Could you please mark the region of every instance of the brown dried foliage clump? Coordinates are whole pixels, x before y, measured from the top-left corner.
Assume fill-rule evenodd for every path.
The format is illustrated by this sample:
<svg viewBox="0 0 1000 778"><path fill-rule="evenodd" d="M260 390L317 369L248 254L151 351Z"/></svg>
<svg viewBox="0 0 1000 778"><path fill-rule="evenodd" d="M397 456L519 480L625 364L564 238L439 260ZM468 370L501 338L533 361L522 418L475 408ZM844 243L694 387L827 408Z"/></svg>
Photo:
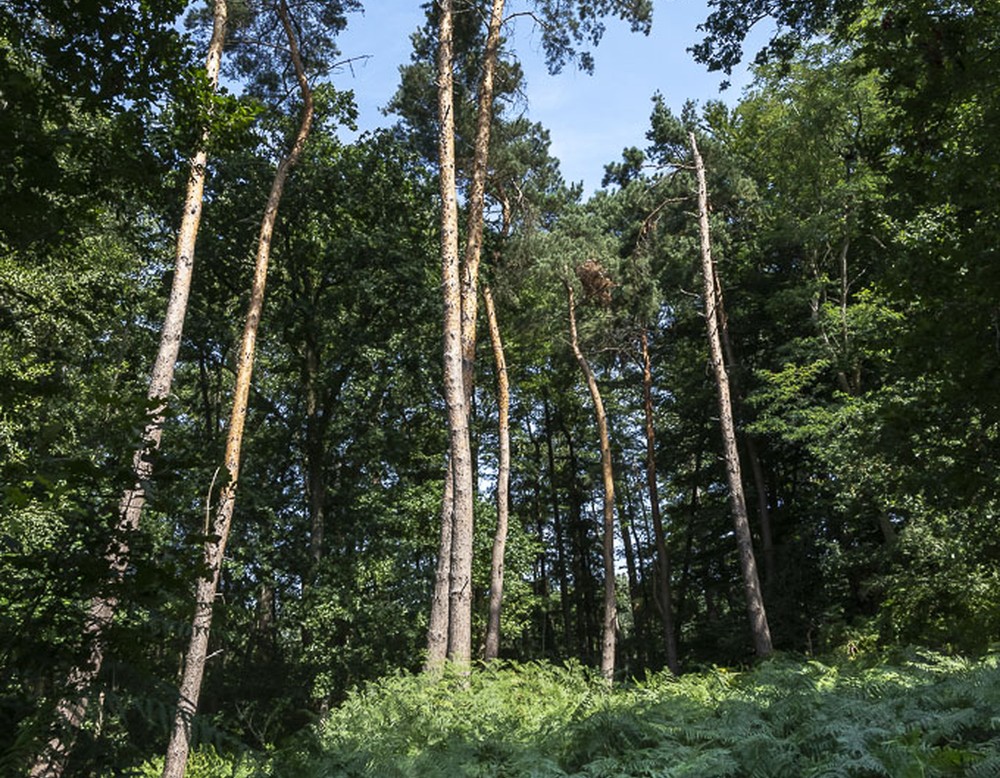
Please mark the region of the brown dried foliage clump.
<svg viewBox="0 0 1000 778"><path fill-rule="evenodd" d="M604 307L611 304L611 290L615 285L599 262L593 259L589 259L576 267L576 273L582 284L586 297Z"/></svg>

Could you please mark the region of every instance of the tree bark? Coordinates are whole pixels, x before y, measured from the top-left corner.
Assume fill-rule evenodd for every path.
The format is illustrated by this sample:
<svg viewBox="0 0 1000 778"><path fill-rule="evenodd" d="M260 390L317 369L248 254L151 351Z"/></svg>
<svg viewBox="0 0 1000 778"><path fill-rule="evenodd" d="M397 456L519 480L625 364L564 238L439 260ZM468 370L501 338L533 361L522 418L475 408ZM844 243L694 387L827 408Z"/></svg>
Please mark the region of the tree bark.
<svg viewBox="0 0 1000 778"><path fill-rule="evenodd" d="M467 404L474 385L474 369L477 331L478 279L484 229L483 217L493 109L494 80L500 45L505 0L493 0L483 61L483 69L479 87L474 154L467 203L466 241L462 274L462 343L464 378Z"/></svg>
<svg viewBox="0 0 1000 778"><path fill-rule="evenodd" d="M449 555L448 570L448 614L445 619L447 634L447 657L458 663L468 663L471 659L471 587L473 524L473 489L471 452L462 353L462 307L458 241L458 215L456 181L453 78L453 0L442 0L440 7L437 89L440 128L439 155L441 206L441 248L444 321L443 333L444 390L449 426L451 497L450 506L443 506L442 516L445 521L451 512L450 547L440 549L440 553ZM441 622L440 614L432 614L432 625ZM429 664L434 662L429 639ZM442 527L441 540L449 534ZM439 571L445 566L439 561Z"/></svg>
<svg viewBox="0 0 1000 778"><path fill-rule="evenodd" d="M610 443L606 414L595 376L580 348L577 333L574 295L572 285L566 280L565 285L567 291L571 347L585 377L594 405L600 440L603 485L604 489L603 520L604 604L602 631L601 674L609 684L613 681L615 665L615 649L617 617L616 604L614 559L614 485Z"/></svg>
<svg viewBox="0 0 1000 778"><path fill-rule="evenodd" d="M753 436L745 433L742 438L750 465L756 493L760 528L762 551L764 559L764 577L765 587L773 586L776 576L776 567L771 519L763 470ZM729 331L723 291L717 270L713 263L713 276L719 324L719 330L728 374L738 364ZM740 412L742 396L737 382L733 392L734 415Z"/></svg>
<svg viewBox="0 0 1000 778"><path fill-rule="evenodd" d="M728 375L725 366L719 328L714 266L711 253L706 176L703 161L699 152L694 132L688 134L695 166L698 188L698 214L706 322L710 355L717 386L720 421L732 512L738 548L746 602L755 650L759 657L765 657L773 653L773 648L753 549L737 450Z"/></svg>
<svg viewBox="0 0 1000 778"><path fill-rule="evenodd" d="M549 476L550 495L553 518L554 541L556 546L556 572L560 589L560 606L563 625L563 636L565 643L569 642L572 627L571 608L564 536L562 526L558 493L556 482L556 475L551 413L547 395L543 394L543 406L546 442L547 464Z"/></svg>
<svg viewBox="0 0 1000 778"><path fill-rule="evenodd" d="M505 550L508 528L509 506L510 452L509 425L509 384L504 351L490 286L483 287L483 293L496 369L498 386L498 414L499 460L497 483L497 524L492 551L490 595L488 621L485 645L485 660L496 659L499 653L500 631L500 619L503 595Z"/></svg>
<svg viewBox="0 0 1000 778"><path fill-rule="evenodd" d="M64 684L64 693L57 704L50 738L34 759L29 773L32 778L57 778L63 774L77 734L85 719L89 705L88 692L100 674L106 649L106 633L118 608L118 588L130 563L132 536L138 530L153 472L154 458L160 447L167 400L170 393L181 341L193 272L196 240L202 214L207 163L207 146L210 130L207 124L202 130L198 148L191 158L183 210L177 238L172 286L163 322L157 354L151 371L147 397L148 416L139 445L133 457L132 486L125 490L120 501L113 537L104 553L108 574L105 590L93 598L88 605L84 634L88 655L86 661L71 668ZM227 22L227 0L215 0L213 8L213 29L206 57L206 74L213 91L217 88Z"/></svg>
<svg viewBox="0 0 1000 778"><path fill-rule="evenodd" d="M493 102L493 83L502 23L503 0L493 2L479 93L475 146L468 202L467 236L464 261L459 267L457 198L455 172L453 74L453 0L442 0L440 7L438 63L439 160L442 201L441 228L445 324L445 393L449 416L450 442L449 469L443 493L451 495L451 505L442 506L442 521L452 520L452 530L441 529L441 543L450 535L449 561L441 561L446 549L441 545L431 612L426 667L430 668L442 662L441 634L447 633L446 657L463 664L471 661L471 631L474 479L469 424L470 408L474 379L478 277L483 231L483 209ZM453 394L455 347L458 353L461 403ZM448 576L448 614L442 613L444 605L438 586L443 574Z"/></svg>
<svg viewBox="0 0 1000 778"><path fill-rule="evenodd" d="M677 630L680 634L686 612L687 596L690 583L692 558L694 541L694 528L697 520L700 503L699 483L702 458L702 444L700 440L694 458L694 469L692 475L691 497L689 502L688 521L685 533L685 547L678 591L676 616Z"/></svg>
<svg viewBox="0 0 1000 778"><path fill-rule="evenodd" d="M427 654L424 667L425 671L432 671L441 666L447 658L449 610L449 590L451 555L451 538L454 521L453 477L449 454L446 458L446 464L442 502L438 557L436 567L428 629Z"/></svg>
<svg viewBox="0 0 1000 778"><path fill-rule="evenodd" d="M641 336L641 342L643 362L643 387L646 445L646 472L657 559L657 589L662 621L664 645L668 669L676 675L679 671L679 666L675 634L670 581L671 569L659 501L655 457L655 437L652 394L652 381L651 362L648 344L648 332L644 329Z"/></svg>
<svg viewBox="0 0 1000 778"><path fill-rule="evenodd" d="M324 553L326 490L324 446L327 419L320 406L317 387L320 359L320 343L315 333L307 332L304 347L303 380L305 392L306 416L305 443L305 475L310 525L309 552L314 568L320 562Z"/></svg>
<svg viewBox="0 0 1000 778"><path fill-rule="evenodd" d="M191 637L184 664L177 707L162 778L183 778L190 746L192 722L197 709L205 666L214 602L217 592L225 549L231 527L240 470L240 458L254 359L257 334L262 311L273 230L286 181L291 170L300 158L311 130L314 112L312 93L303 66L287 5L281 0L278 11L289 45L303 103L300 125L291 149L281 161L276 171L260 228L251 296L237 360L237 373L224 462L229 479L220 493L218 508L203 550L203 561L207 572L197 583L194 616Z"/></svg>

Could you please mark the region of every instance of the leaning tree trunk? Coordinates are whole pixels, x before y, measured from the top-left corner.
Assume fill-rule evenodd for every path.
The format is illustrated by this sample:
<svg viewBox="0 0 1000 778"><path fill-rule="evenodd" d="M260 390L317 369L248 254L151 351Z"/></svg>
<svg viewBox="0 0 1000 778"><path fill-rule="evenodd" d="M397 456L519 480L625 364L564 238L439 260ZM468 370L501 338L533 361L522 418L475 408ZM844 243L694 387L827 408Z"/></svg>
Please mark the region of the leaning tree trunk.
<svg viewBox="0 0 1000 778"><path fill-rule="evenodd" d="M301 156L312 126L314 110L312 94L300 56L296 36L286 3L282 0L277 9L288 40L303 103L300 125L291 149L281 161L276 171L260 228L252 290L238 357L234 395L224 460L229 480L220 493L218 508L211 528L206 527L207 538L203 551L205 573L197 582L195 613L180 686L180 692L162 778L183 778L190 746L192 721L197 709L205 666L213 611L225 549L231 527L240 470L240 456L246 417L257 335L263 305L271 242L278 209L288 175Z"/></svg>
<svg viewBox="0 0 1000 778"><path fill-rule="evenodd" d="M567 290L571 345L575 356L585 377L594 405L600 440L602 471L604 491L603 516L604 606L602 633L601 674L609 684L613 681L615 665L615 634L617 621L614 558L614 485L610 443L606 413L596 379L579 345L576 323L574 295L572 285L567 281L565 285Z"/></svg>
<svg viewBox="0 0 1000 778"><path fill-rule="evenodd" d="M84 635L88 650L87 659L70 670L64 685L64 695L57 704L51 737L33 761L30 771L32 778L57 778L63 774L77 734L85 719L89 705L88 692L101 672L106 646L106 635L118 606L118 588L130 563L132 537L139 526L153 469L153 460L160 446L166 407L179 351L193 271L196 239L200 223L207 166L207 148L209 129L207 125L202 130L199 147L191 159L183 211L177 239L172 286L163 322L157 355L152 368L147 396L149 413L139 447L133 457L132 484L121 497L113 538L103 555L109 572L105 591L95 596L89 603ZM213 92L217 87L227 21L227 0L215 0L213 11L213 28L206 59L206 74Z"/></svg>
<svg viewBox="0 0 1000 778"><path fill-rule="evenodd" d="M764 588L773 587L776 580L776 567L771 519L763 470L752 434L744 434L743 441L747 457L750 463L757 499L762 550L764 559ZM729 330L723 291L717 270L713 265L713 276L720 336L727 370L735 368L737 361ZM733 399L734 415L738 415L742 404L740 389L738 383L733 387Z"/></svg>
<svg viewBox="0 0 1000 778"><path fill-rule="evenodd" d="M693 131L689 138L698 183L698 212L704 293L705 315L711 360L717 386L720 422L731 504L747 607L756 654L762 658L771 654L773 649L753 548L738 457L728 375L725 366L719 328L714 266L711 254L706 176L703 162Z"/></svg>
<svg viewBox="0 0 1000 778"><path fill-rule="evenodd" d="M643 387L646 447L646 474L654 533L657 562L657 574L656 579L659 605L662 619L664 645L667 665L670 671L676 675L679 671L679 666L675 634L670 579L671 571L659 501L655 459L655 437L652 394L652 374L647 331L643 330L641 337L643 364Z"/></svg>
<svg viewBox="0 0 1000 778"><path fill-rule="evenodd" d="M485 660L496 659L499 653L501 608L503 595L505 549L508 530L510 463L509 408L509 384L504 351L491 290L487 284L483 290L491 340L496 367L498 387L498 411L499 461L497 483L497 523L492 552L489 610L485 647Z"/></svg>

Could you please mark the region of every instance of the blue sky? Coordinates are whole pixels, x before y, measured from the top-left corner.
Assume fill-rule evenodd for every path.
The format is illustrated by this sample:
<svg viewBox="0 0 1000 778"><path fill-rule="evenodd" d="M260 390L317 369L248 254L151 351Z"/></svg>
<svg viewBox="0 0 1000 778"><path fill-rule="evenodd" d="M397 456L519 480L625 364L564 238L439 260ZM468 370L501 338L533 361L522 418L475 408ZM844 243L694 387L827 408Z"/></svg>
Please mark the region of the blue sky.
<svg viewBox="0 0 1000 778"><path fill-rule="evenodd" d="M511 39L525 70L527 82L527 115L550 130L553 155L559 159L567 182L583 181L586 195L599 187L605 163L617 160L625 146L643 146L653 95L658 90L676 111L689 98L702 102L715 97L734 102L750 78L745 70L733 74L731 88L720 94L719 86L724 77L693 62L687 48L701 39L696 27L708 14L704 0L656 0L652 33L648 37L629 32L627 24L609 18L604 39L596 52L595 73L589 76L569 66L558 76L548 76L541 53L539 37L529 18L518 18ZM379 113L398 85L398 67L410 60L410 34L424 22L420 0L367 0L364 14L353 14L339 40L343 58L368 57L342 69L334 79L339 87L354 89L359 109L359 127L363 130L389 124L394 120ZM526 3L508 0L509 11L522 10Z"/></svg>

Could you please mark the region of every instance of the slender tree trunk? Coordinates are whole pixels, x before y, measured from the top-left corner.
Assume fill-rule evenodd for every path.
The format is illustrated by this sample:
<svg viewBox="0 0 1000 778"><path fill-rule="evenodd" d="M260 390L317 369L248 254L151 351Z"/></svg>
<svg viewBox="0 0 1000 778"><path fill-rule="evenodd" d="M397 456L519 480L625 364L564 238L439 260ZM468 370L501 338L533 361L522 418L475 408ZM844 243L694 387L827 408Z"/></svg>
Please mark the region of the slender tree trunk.
<svg viewBox="0 0 1000 778"><path fill-rule="evenodd" d="M462 340L462 303L458 243L458 215L456 183L453 78L453 0L442 0L440 7L438 66L437 78L438 114L440 124L439 153L441 208L441 249L444 322L443 331L444 392L448 415L450 451L451 504L443 507L442 518L452 517L449 548L440 548L440 554L449 554L448 571L448 616L442 620L439 614L432 613L432 626L445 622L447 632L447 657L458 663L468 663L471 659L471 588L473 525L473 489L471 451L468 423L468 408L464 383ZM434 633L429 636L428 665L436 662L437 646L432 645ZM447 532L442 527L441 538L445 539ZM439 561L439 572L446 566Z"/></svg>
<svg viewBox="0 0 1000 778"><path fill-rule="evenodd" d="M441 513L441 522L438 557L436 567L428 630L428 648L424 667L425 671L432 671L440 667L447 658L448 643L449 601L449 589L451 554L451 538L454 522L454 513L453 476L449 455L446 460L446 464Z"/></svg>
<svg viewBox="0 0 1000 778"><path fill-rule="evenodd" d="M636 552L630 531L630 525L634 519L619 491L618 502L619 529L622 539L625 558L630 611L632 616L634 633L633 650L633 659L639 663L643 663L643 656L645 648L643 617L639 607L640 599L640 592L639 579L636 560ZM624 472L624 467L620 467L618 472Z"/></svg>
<svg viewBox="0 0 1000 778"><path fill-rule="evenodd" d="M751 467L757 499L763 559L765 588L771 593L777 578L776 559L773 536L773 532L766 480L753 435L745 434L744 441L747 457Z"/></svg>
<svg viewBox="0 0 1000 778"><path fill-rule="evenodd" d="M750 464L757 500L762 549L764 560L764 576L765 586L771 586L776 579L775 559L771 519L763 470L752 435L744 433L743 440L746 454ZM727 376L738 364L729 331L723 291L717 270L713 264L713 280L715 291L720 335L727 368ZM733 400L734 414L738 414L742 405L742 396L737 382L733 390Z"/></svg>
<svg viewBox="0 0 1000 778"><path fill-rule="evenodd" d="M711 360L717 385L720 421L732 512L743 579L746 602L756 654L761 657L769 656L773 650L754 554L737 451L728 377L725 366L719 330L719 319L716 305L715 272L711 254L707 188L704 166L694 134L689 132L689 140L695 165L698 184L698 209L706 322Z"/></svg>
<svg viewBox="0 0 1000 778"><path fill-rule="evenodd" d="M307 333L306 338L303 370L306 408L305 452L306 462L306 481L310 527L309 555L314 566L320 562L324 553L326 486L324 459L324 442L326 430L326 417L320 406L317 387L320 358L320 345L315 333Z"/></svg>
<svg viewBox="0 0 1000 778"><path fill-rule="evenodd" d="M657 589L662 621L664 645L667 665L672 673L677 674L679 670L670 583L671 567L666 545L666 541L659 501L655 456L655 437L652 392L652 373L648 342L648 332L643 330L641 340L643 363L643 387L646 447L646 472L657 559Z"/></svg>
<svg viewBox="0 0 1000 778"><path fill-rule="evenodd" d="M163 322L157 354L151 372L147 395L149 416L133 459L133 485L122 494L112 539L104 553L109 575L104 589L89 602L83 637L88 648L88 659L70 669L65 682L63 694L56 706L50 738L33 760L29 775L33 778L57 778L63 774L77 735L86 718L90 700L89 693L101 671L106 648L106 633L118 608L118 589L130 562L132 537L139 527L153 470L155 456L160 447L167 401L179 352L193 272L196 240L203 208L209 126L204 126L198 148L191 159L182 216L177 239L172 286ZM216 90L226 32L227 8L225 0L215 0L213 8L213 28L206 59L206 73L212 89Z"/></svg>
<svg viewBox="0 0 1000 778"><path fill-rule="evenodd" d="M479 89L474 154L467 201L467 223L464 261L460 269L460 315L462 374L467 429L472 413L478 296L478 278L484 226L483 215L493 107L494 79L499 49L504 0L493 0ZM470 494L468 511L461 510L456 506L453 515L448 635L449 639L449 657L458 662L468 662L471 658L472 563L474 526L474 497L477 480L475 469L477 457L472 454L470 438ZM449 45L449 65L453 53ZM454 126L450 132L454 140Z"/></svg>
<svg viewBox="0 0 1000 778"><path fill-rule="evenodd" d="M257 336L263 305L272 236L279 206L288 175L301 156L312 126L314 112L312 95L299 53L297 40L286 3L281 0L278 12L288 40L303 103L300 125L292 147L276 170L260 229L252 289L237 361L237 372L224 461L229 480L220 493L218 508L203 549L203 559L206 573L197 583L194 616L191 637L184 664L177 707L162 778L183 778L190 746L192 722L197 710L206 660L214 603L218 589L225 549L231 526L239 478L240 460Z"/></svg>
<svg viewBox="0 0 1000 778"><path fill-rule="evenodd" d="M564 535L562 526L558 492L556 484L556 475L551 413L547 396L543 395L543 407L546 441L546 449L553 523L554 539L556 547L556 572L560 589L560 602L563 627L563 640L568 644L572 629L571 608Z"/></svg>
<svg viewBox="0 0 1000 778"><path fill-rule="evenodd" d="M616 508L618 519L618 530L621 536L625 562L629 610L632 617L633 630L631 644L631 659L640 666L647 666L646 656L648 651L646 635L646 622L641 583L642 559L638 535L635 530L637 514L628 477L628 469L625 464L623 454L612 460L613 472L618 473L620 489L615 490Z"/></svg>
<svg viewBox="0 0 1000 778"><path fill-rule="evenodd" d="M542 657L546 656L552 632L550 612L550 597L549 570L547 562L546 537L545 530L546 525L542 507L543 502L541 480L543 466L541 452L541 440L533 434L532 425L528 422L527 433L534 452L534 463L532 485L532 509L538 546L534 567L535 577L533 591L541 600L539 611L539 652Z"/></svg>
<svg viewBox="0 0 1000 778"><path fill-rule="evenodd" d="M509 513L510 450L509 429L509 385L504 350L490 287L486 285L483 289L490 334L496 367L498 386L499 448L499 462L497 484L497 524L492 551L490 597L485 650L485 659L489 660L497 658L499 652L500 632L500 620L504 580L504 562Z"/></svg>
<svg viewBox="0 0 1000 778"><path fill-rule="evenodd" d="M493 110L494 80L500 45L505 0L493 0L483 60L483 69L479 87L474 155L467 201L466 243L462 271L462 348L466 402L469 402L474 384L474 369L477 331L478 279L484 228L483 216Z"/></svg>
<svg viewBox="0 0 1000 778"><path fill-rule="evenodd" d="M614 485L610 443L606 414L595 376L580 348L577 334L573 286L567 281L565 285L567 290L571 345L575 356L585 376L594 405L600 439L603 484L604 488L603 521L603 553L605 582L604 589L604 610L602 633L601 674L610 684L613 680L615 665L615 646L617 617L616 606L614 557Z"/></svg>
<svg viewBox="0 0 1000 778"><path fill-rule="evenodd" d="M679 639L686 614L687 597L690 584L692 559L694 547L694 531L700 507L700 478L705 440L699 439L694 457L691 492L688 508L688 521L685 533L684 553L677 597L676 624L676 633Z"/></svg>
<svg viewBox="0 0 1000 778"><path fill-rule="evenodd" d="M583 516L584 495L580 477L581 469L572 435L564 417L560 416L561 429L566 439L569 470L572 479L569 485L567 529L572 544L573 586L575 605L575 629L579 652L585 662L591 662L596 655L595 645L598 640L594 598L595 580L591 564L588 528Z"/></svg>

